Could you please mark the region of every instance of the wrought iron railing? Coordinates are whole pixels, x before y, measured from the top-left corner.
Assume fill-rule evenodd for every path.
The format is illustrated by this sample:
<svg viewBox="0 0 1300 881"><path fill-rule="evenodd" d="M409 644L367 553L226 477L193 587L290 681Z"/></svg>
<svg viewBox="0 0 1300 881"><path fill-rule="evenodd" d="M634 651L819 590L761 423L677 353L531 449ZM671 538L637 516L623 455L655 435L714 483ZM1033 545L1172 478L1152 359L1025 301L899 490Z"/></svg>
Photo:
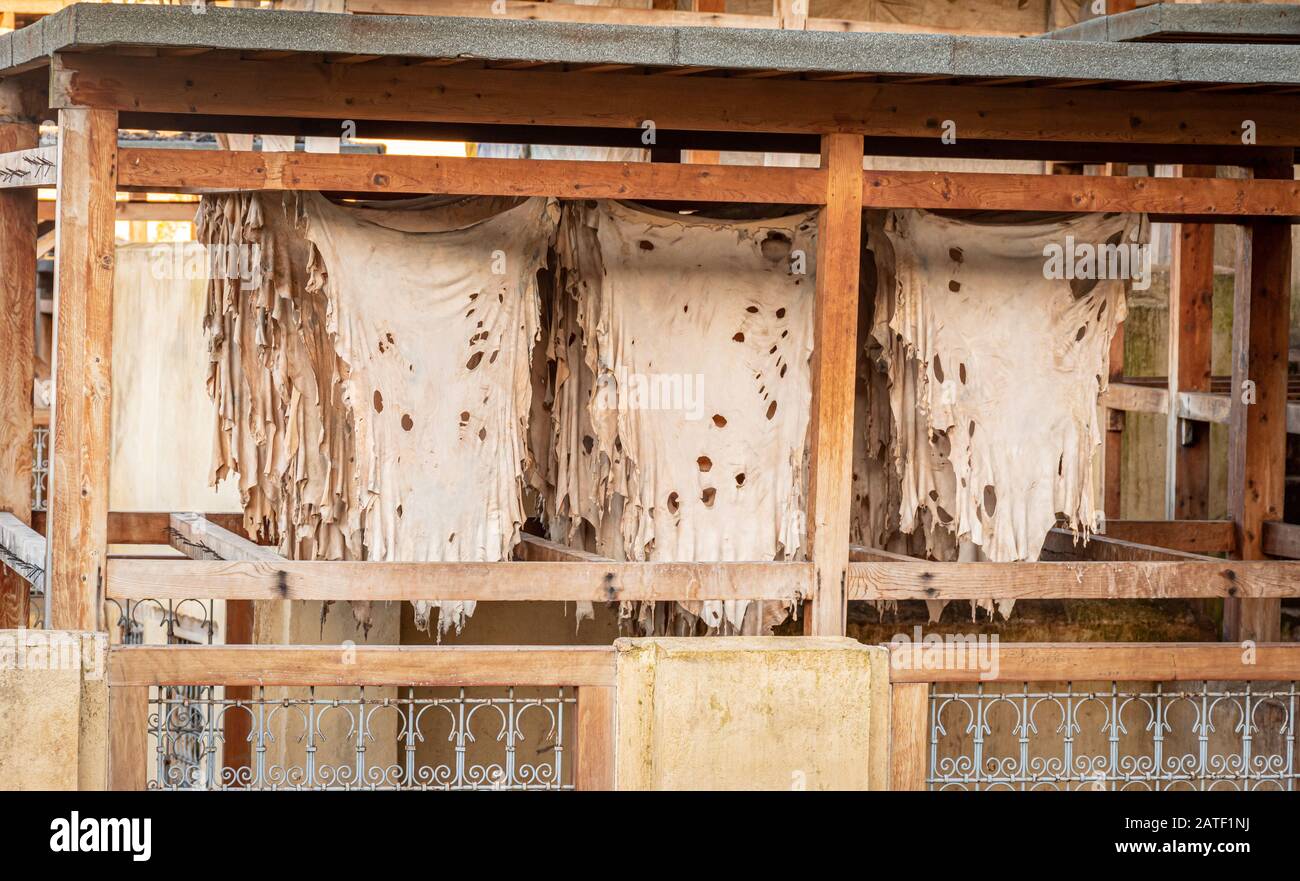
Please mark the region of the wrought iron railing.
<svg viewBox="0 0 1300 881"><path fill-rule="evenodd" d="M930 722L928 787L933 790L1032 790L1036 789L1157 790L1296 790L1299 777L1295 725L1298 693L1295 681L1271 687L1252 683L1200 682L1135 688L1132 683L1113 682L1100 689L1042 690L1023 683L1018 687L1002 684L952 690L938 685L929 695Z"/></svg>

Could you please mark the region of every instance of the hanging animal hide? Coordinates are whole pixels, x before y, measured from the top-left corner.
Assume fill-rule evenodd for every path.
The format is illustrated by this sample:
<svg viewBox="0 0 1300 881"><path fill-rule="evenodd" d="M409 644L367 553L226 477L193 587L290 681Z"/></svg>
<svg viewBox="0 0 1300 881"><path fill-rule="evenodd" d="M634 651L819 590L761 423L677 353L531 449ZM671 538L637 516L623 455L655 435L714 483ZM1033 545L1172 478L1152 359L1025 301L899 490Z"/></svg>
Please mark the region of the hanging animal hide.
<svg viewBox="0 0 1300 881"><path fill-rule="evenodd" d="M524 519L521 494L527 453L531 350L539 329L537 276L554 233L557 211L548 200L420 200L391 209L338 206L315 193L267 200L250 194L208 200L201 233L206 241L260 243L263 273L250 285L213 282L209 319L214 365L210 381L226 440L216 468L240 473L248 521L272 524L286 554L300 558L438 561L496 561L508 558ZM474 603L416 603L417 624L427 628L431 605L440 605L439 629L461 628Z"/></svg>
<svg viewBox="0 0 1300 881"><path fill-rule="evenodd" d="M1133 277L1149 276L1145 218L1134 215L1091 215L1016 223L996 217L958 219L914 210L870 214L868 239L879 278L868 350L874 365L861 367L860 390L868 399L859 416L859 492L870 504L855 515L855 533L874 545L908 551L906 535L924 535L927 554L936 559L1009 561L1037 559L1048 530L1060 519L1084 534L1098 525L1092 460L1101 441L1097 399L1107 384L1109 344L1125 314L1125 291ZM1013 601L1001 601L997 610L1008 615Z"/></svg>
<svg viewBox="0 0 1300 881"><path fill-rule="evenodd" d="M552 468L547 514L552 538L620 559L643 561L734 561L796 558L804 544L805 447L811 396L810 368L816 251L815 213L802 213L771 220L732 221L661 212L613 202L567 205L557 248L564 283L554 309L547 353L555 365ZM750 602L728 601L624 608L648 632L688 632L699 618L708 629L741 628ZM785 609L764 609L763 627L785 616Z"/></svg>

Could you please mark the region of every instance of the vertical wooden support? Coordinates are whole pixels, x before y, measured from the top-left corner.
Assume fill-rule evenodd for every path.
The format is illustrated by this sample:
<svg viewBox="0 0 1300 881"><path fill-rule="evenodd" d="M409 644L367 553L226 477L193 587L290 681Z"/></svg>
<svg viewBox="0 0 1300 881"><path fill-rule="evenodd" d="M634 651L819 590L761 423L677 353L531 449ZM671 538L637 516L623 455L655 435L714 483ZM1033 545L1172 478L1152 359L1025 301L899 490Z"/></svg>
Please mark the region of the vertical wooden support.
<svg viewBox="0 0 1300 881"><path fill-rule="evenodd" d="M808 538L817 576L811 623L814 635L837 636L845 633L845 579L848 564L858 308L859 265L862 247L861 232L864 136L838 133L822 136L821 167L826 173L827 196L819 217L812 386L810 485L808 504Z"/></svg>
<svg viewBox="0 0 1300 881"><path fill-rule="evenodd" d="M108 492L111 419L111 327L115 248L114 233L117 150L117 112L85 108L59 110L55 290L55 398L52 421L53 447L48 525L47 589L51 595L52 628L102 631L102 576L107 547Z"/></svg>
<svg viewBox="0 0 1300 881"><path fill-rule="evenodd" d="M1208 499L1210 478L1209 425L1205 423L1186 423L1178 418L1176 402L1179 392L1210 392L1213 322L1214 260L1214 224L1174 224L1172 231L1172 253L1169 295L1168 399L1171 403L1168 413L1165 482L1165 515L1167 519L1208 519ZM1183 166L1181 173L1183 178L1214 178L1215 166Z"/></svg>
<svg viewBox="0 0 1300 881"><path fill-rule="evenodd" d="M1123 433L1128 416L1124 411L1104 409L1104 432L1102 467L1102 509L1106 519L1120 519L1122 515L1122 465ZM1109 366L1108 381L1112 383L1122 382L1124 377L1124 324L1119 324L1112 338L1108 355ZM1126 176L1129 170L1126 163L1109 163L1101 169L1107 176Z"/></svg>
<svg viewBox="0 0 1300 881"><path fill-rule="evenodd" d="M251 714L240 710L233 710L224 714L222 758L223 766L232 772L227 777L232 780L240 779L239 769L251 766ZM225 600L225 645L253 645L254 611L254 602L250 600ZM225 686L224 695L227 700L251 700L254 690L249 686Z"/></svg>
<svg viewBox="0 0 1300 881"><path fill-rule="evenodd" d="M896 683L891 685L890 788L895 791L924 791L927 787L926 781L929 764L929 683Z"/></svg>
<svg viewBox="0 0 1300 881"><path fill-rule="evenodd" d="M109 737L109 756L108 787L110 791L137 791L147 789L149 753L149 686L113 686L109 688L108 713Z"/></svg>
<svg viewBox="0 0 1300 881"><path fill-rule="evenodd" d="M1286 419L1291 270L1291 228L1287 222L1256 220L1244 226L1240 235L1234 294L1232 338L1232 387L1230 392L1228 496L1229 514L1236 524L1239 559L1263 559L1263 521L1282 519L1285 483ZM1224 637L1232 641L1277 641L1280 637L1280 599L1227 599L1224 608ZM1291 179L1294 168L1288 163L1258 169L1255 176Z"/></svg>
<svg viewBox="0 0 1300 881"><path fill-rule="evenodd" d="M614 789L615 713L614 688L607 686L584 686L577 690L575 785L578 791L610 791Z"/></svg>
<svg viewBox="0 0 1300 881"><path fill-rule="evenodd" d="M33 398L37 215L35 188L0 190L0 511L9 511L25 524L30 524L32 493ZM36 125L23 117L21 94L14 83L0 84L0 153L36 147L39 132ZM0 628L26 627L29 584L9 568L0 564Z"/></svg>

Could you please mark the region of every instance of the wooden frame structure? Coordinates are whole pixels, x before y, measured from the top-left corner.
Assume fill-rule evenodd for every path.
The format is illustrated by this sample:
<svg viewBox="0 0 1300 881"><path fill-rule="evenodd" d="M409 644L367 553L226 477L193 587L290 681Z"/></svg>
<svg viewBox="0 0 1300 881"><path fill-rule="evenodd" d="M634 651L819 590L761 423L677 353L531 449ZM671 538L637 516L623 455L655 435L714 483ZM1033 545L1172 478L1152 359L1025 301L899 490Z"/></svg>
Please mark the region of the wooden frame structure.
<svg viewBox="0 0 1300 881"><path fill-rule="evenodd" d="M1284 474L1290 226L1300 214L1300 186L1290 173L1300 141L1300 73L1259 83L1247 78L1249 54L1214 46L1217 73L1181 80L1130 80L1079 76L1092 63L1085 43L1071 74L993 76L994 68L924 77L871 69L806 71L717 65L566 61L544 46L533 61L466 58L454 53L343 51L341 46L303 48L269 26L255 47L214 41L235 19L280 14L216 9L194 19L202 34L190 43L127 45L122 26L57 29L59 16L84 15L77 7L45 20L47 42L72 32L65 42L23 54L13 36L1 39L0 170L0 234L6 267L29 265L37 227L34 188L57 182L56 350L51 509L43 524L53 627L98 630L105 597L408 598L645 600L674 598L811 600L810 632L841 635L849 598L1013 596L1222 596L1228 600L1233 638L1276 639L1279 597L1300 595L1300 563L1266 559L1297 544L1293 529L1280 524ZM196 192L233 189L320 190L343 194L460 193L712 202L796 203L820 206L808 523L811 552L807 563L620 564L536 545L519 561L495 564L292 562L265 557L265 548L217 561L109 560L108 543L138 533L108 507L114 223L117 191ZM1058 551L1081 561L1008 564L929 564L861 551L849 562L850 471L862 207L1102 212L1138 211L1186 224L1233 223L1244 229L1234 329L1234 384L1253 382L1254 403L1230 402L1225 417L1232 431L1232 516L1217 545L1196 551L1229 553L1239 562L1103 542ZM694 149L768 149L821 153L818 169L662 162L623 163L119 148L118 129L335 134L345 121L365 135L588 144L639 143L647 124L661 135L654 156ZM21 319L33 310L32 272L0 273L0 350L6 352L0 402L5 439L0 465L0 506L25 521L30 463L24 448L32 424L29 330ZM862 170L863 153L1235 165L1252 170L1248 179L1103 177ZM1204 274L1204 234L1192 226L1178 263L1180 315L1194 315ZM189 12L153 7L117 7L138 30ZM402 18L415 35L455 33L450 19ZM1180 352L1203 351L1191 318L1176 327ZM37 147L36 123L57 120L58 146ZM789 39L883 40L891 34L790 35ZM961 137L955 150L941 139L941 121L954 120ZM856 42L851 55L872 65L874 43ZM1030 41L1000 41L1001 51L1037 53ZM1117 385L1105 402L1112 408L1129 389ZM1126 58L1143 59L1140 47L1122 47ZM487 29L527 23L482 22Z"/></svg>

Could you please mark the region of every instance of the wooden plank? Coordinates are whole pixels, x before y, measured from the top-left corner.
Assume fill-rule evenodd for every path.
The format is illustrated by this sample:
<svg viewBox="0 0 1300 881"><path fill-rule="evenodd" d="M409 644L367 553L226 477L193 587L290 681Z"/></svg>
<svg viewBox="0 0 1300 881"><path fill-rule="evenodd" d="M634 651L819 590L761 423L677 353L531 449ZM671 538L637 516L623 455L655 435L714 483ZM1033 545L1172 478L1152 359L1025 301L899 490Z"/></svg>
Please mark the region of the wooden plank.
<svg viewBox="0 0 1300 881"><path fill-rule="evenodd" d="M318 600L370 600L591 601L595 602L729 599L792 599L812 594L813 564L795 562L675 563L484 562L480 563L321 561L256 562L245 561L147 560L113 558L107 565L107 595L119 599L206 597L257 600L311 599Z"/></svg>
<svg viewBox="0 0 1300 881"><path fill-rule="evenodd" d="M1211 393L1207 391L1181 391L1176 395L1177 407L1177 416L1182 419L1209 423L1226 424L1230 421L1230 400L1228 395Z"/></svg>
<svg viewBox="0 0 1300 881"><path fill-rule="evenodd" d="M110 686L221 684L247 686L371 685L376 686L614 686L615 658L612 646L519 647L471 646L258 646L115 646L110 649L107 674Z"/></svg>
<svg viewBox="0 0 1300 881"><path fill-rule="evenodd" d="M275 548L258 545L247 539L208 520L204 515L195 513L173 513L170 518L171 545L194 560L239 560L277 563L287 561Z"/></svg>
<svg viewBox="0 0 1300 881"><path fill-rule="evenodd" d="M749 14L724 14L723 0L701 0L709 7L686 11L665 8L644 9L515 0L439 0L432 10L427 0L346 0L347 11L355 13L411 15L430 15L460 17L503 18L528 21L565 22L673 27L730 27L750 29L771 29L777 27L771 17Z"/></svg>
<svg viewBox="0 0 1300 881"><path fill-rule="evenodd" d="M929 740L930 733L929 684L924 682L898 682L891 685L891 733L889 746L890 754L890 790L895 791L926 791L930 757Z"/></svg>
<svg viewBox="0 0 1300 881"><path fill-rule="evenodd" d="M1275 598L1300 596L1300 562L1216 560L1212 562L1136 561L1129 562L907 563L850 563L848 569L848 598L856 600L942 599L1148 599L1220 597Z"/></svg>
<svg viewBox="0 0 1300 881"><path fill-rule="evenodd" d="M147 789L149 757L149 703L150 689L146 683L108 688L108 703L109 749L108 754L108 790L113 791L141 791Z"/></svg>
<svg viewBox="0 0 1300 881"><path fill-rule="evenodd" d="M0 152L0 190L9 189L32 189L42 187L51 187L55 185L57 165L57 147L33 147L26 149L11 149Z"/></svg>
<svg viewBox="0 0 1300 881"><path fill-rule="evenodd" d="M1108 537L1163 548L1203 554L1230 553L1236 548L1235 526L1231 520L1170 521L1106 520L1105 533Z"/></svg>
<svg viewBox="0 0 1300 881"><path fill-rule="evenodd" d="M1256 122L1257 148L1300 144L1300 96L1272 94L1134 93L1084 88L1063 92L1031 88L698 77L685 90L673 77L470 69L424 65L401 66L308 64L296 61L238 61L204 58L124 58L98 53L64 53L52 61L50 97L54 108L78 104L144 113L195 113L342 120L431 121L531 125L589 126L636 129L649 119L661 130L851 133L890 137L937 138L942 120L953 119L963 139L1092 142L1242 146L1242 120Z"/></svg>
<svg viewBox="0 0 1300 881"><path fill-rule="evenodd" d="M839 636L844 634L846 612L844 586L848 559L858 314L859 260L862 248L863 138L858 135L836 134L823 137L821 167L827 173L825 203L819 217L812 372L812 402L809 435L810 460L807 529L810 557L816 568L811 625L814 635Z"/></svg>
<svg viewBox="0 0 1300 881"><path fill-rule="evenodd" d="M880 549L855 545L851 545L849 551L849 558L851 562L889 562L912 563L926 563L927 559L887 551Z"/></svg>
<svg viewBox="0 0 1300 881"><path fill-rule="evenodd" d="M979 669L970 662L976 649L968 646L965 659L955 651L948 657L935 651L926 656L927 646L915 643L891 647L891 683L950 682L1169 681L1223 680L1234 681L1286 681L1300 679L1300 646L1292 644L1260 644L1250 653L1237 645L1222 643L1129 643L1111 644L1049 643L998 644L985 659L996 659L995 669Z"/></svg>
<svg viewBox="0 0 1300 881"><path fill-rule="evenodd" d="M1294 559L1300 559L1300 525L1278 521L1264 521L1263 526L1263 551L1266 555Z"/></svg>
<svg viewBox="0 0 1300 881"><path fill-rule="evenodd" d="M1263 522L1283 519L1285 489L1288 356L1290 318L1292 242L1290 226L1258 220L1241 228L1234 294L1232 337L1232 377L1229 432L1228 513L1238 526L1238 553L1243 560L1263 559ZM1272 598L1258 601L1228 600L1224 609L1224 636L1231 641L1277 641L1281 632L1281 601ZM1294 165L1286 163L1256 169L1256 177L1294 178Z"/></svg>
<svg viewBox="0 0 1300 881"><path fill-rule="evenodd" d="M1179 401L1180 392L1210 392L1213 325L1214 260L1215 228L1211 224L1185 223L1172 228L1173 251L1171 264L1168 348L1168 400ZM1208 514L1210 483L1210 444L1208 428L1187 423L1174 407L1166 415L1165 516L1170 519L1204 519ZM1181 175L1183 179L1215 179L1215 166L1182 166Z"/></svg>
<svg viewBox="0 0 1300 881"><path fill-rule="evenodd" d="M168 544L171 512L125 512L109 511L108 544ZM243 529L243 515L239 513L208 513L201 515L208 521L238 535L247 537ZM32 526L38 533L46 534L46 512L34 511L32 515Z"/></svg>
<svg viewBox="0 0 1300 881"><path fill-rule="evenodd" d="M521 537L521 541L515 550L516 556L520 561L535 562L581 562L596 563L615 562L608 558L568 547L530 534L524 533Z"/></svg>
<svg viewBox="0 0 1300 881"><path fill-rule="evenodd" d="M1181 178L1125 177L989 173L902 171L867 171L864 179L866 207L908 207L930 209L949 209L1066 212L1101 212L1124 211L1159 214L1165 217L1219 215L1300 216L1300 182L1276 180L1205 179L1192 182Z"/></svg>
<svg viewBox="0 0 1300 881"><path fill-rule="evenodd" d="M115 203L115 215L117 220L133 222L148 221L194 222L198 206L197 201L124 201ZM39 201L38 206L38 221L54 221L54 201Z"/></svg>
<svg viewBox="0 0 1300 881"><path fill-rule="evenodd" d="M1095 534L1076 538L1073 532L1067 529L1053 528L1046 537L1040 557L1040 561L1062 561L1073 560L1107 562L1131 561L1219 562L1212 557L1128 541L1104 535Z"/></svg>
<svg viewBox="0 0 1300 881"><path fill-rule="evenodd" d="M229 190L317 190L368 193L429 193L811 204L821 204L825 196L825 174L821 169L734 165L434 157L375 154L325 154L126 148L121 151L118 186L124 190L202 192ZM867 171L861 176L865 207L971 210L1007 210L1091 212L1131 211L1177 215L1265 216L1300 217L1300 183L1275 180L1204 180L1191 184L1183 179L917 171Z"/></svg>
<svg viewBox="0 0 1300 881"><path fill-rule="evenodd" d="M115 248L113 204L115 197L117 134L117 116L114 111L73 108L59 111L57 257L55 263L55 387L49 503L49 561L46 567L53 629L102 630L103 568L106 555L111 414L112 315Z"/></svg>
<svg viewBox="0 0 1300 881"><path fill-rule="evenodd" d="M587 686L578 688L577 698L575 786L578 791L613 791L615 786L615 688L607 686Z"/></svg>
<svg viewBox="0 0 1300 881"><path fill-rule="evenodd" d="M1129 412L1164 413L1168 411L1168 391L1162 388L1118 382L1112 382L1100 396L1100 402L1103 407Z"/></svg>
<svg viewBox="0 0 1300 881"><path fill-rule="evenodd" d="M118 184L124 190L203 192L225 190L316 190L371 193L543 196L590 198L816 204L825 197L824 174L818 169L802 168L558 160L496 159L365 154L337 154L130 148L122 151Z"/></svg>

